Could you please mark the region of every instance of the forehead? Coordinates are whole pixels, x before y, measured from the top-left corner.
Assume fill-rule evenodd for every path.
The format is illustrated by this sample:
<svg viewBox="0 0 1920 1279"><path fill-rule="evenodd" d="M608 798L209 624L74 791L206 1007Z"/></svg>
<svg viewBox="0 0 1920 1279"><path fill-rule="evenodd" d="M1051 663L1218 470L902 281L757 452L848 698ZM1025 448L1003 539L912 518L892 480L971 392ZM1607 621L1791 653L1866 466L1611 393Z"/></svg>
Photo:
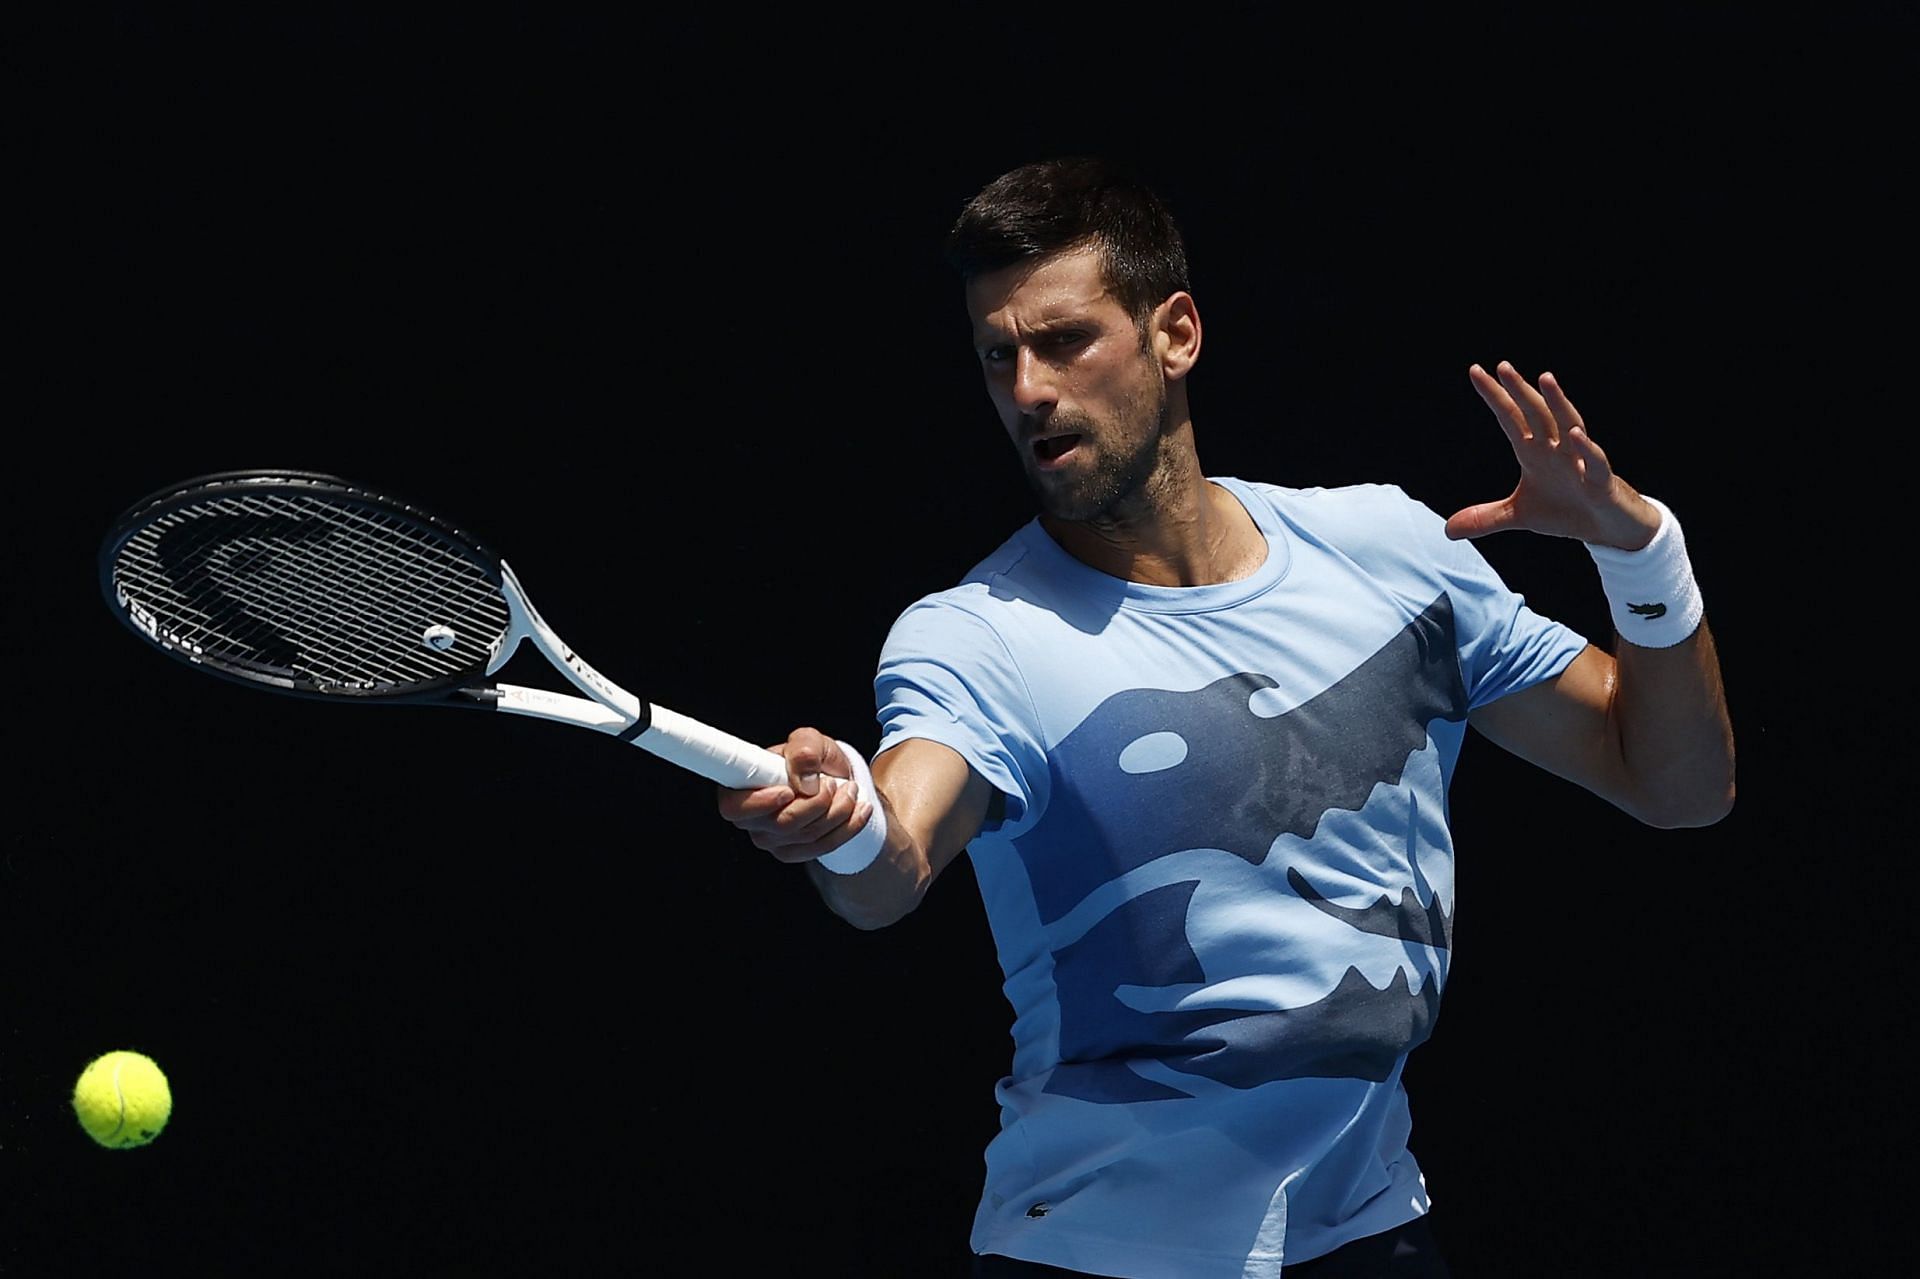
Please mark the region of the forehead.
<svg viewBox="0 0 1920 1279"><path fill-rule="evenodd" d="M1068 318L1083 319L1106 308L1124 316L1124 310L1108 290L1098 249L1086 247L974 277L966 286L967 311L976 329L1013 331Z"/></svg>

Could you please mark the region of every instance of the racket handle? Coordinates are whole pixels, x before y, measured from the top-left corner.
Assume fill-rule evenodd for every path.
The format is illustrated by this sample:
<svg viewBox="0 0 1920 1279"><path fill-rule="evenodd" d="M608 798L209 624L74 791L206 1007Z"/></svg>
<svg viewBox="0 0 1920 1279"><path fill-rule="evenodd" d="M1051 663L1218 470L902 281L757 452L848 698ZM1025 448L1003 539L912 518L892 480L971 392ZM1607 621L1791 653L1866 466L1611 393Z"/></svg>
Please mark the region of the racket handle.
<svg viewBox="0 0 1920 1279"><path fill-rule="evenodd" d="M727 786L737 788L779 785L787 781L786 761L774 753L665 708L652 705L649 729L627 740L660 757ZM854 772L852 783L872 807L867 824L839 849L818 859L819 864L838 875L854 875L875 861L885 842L887 823L865 759L845 741L839 743Z"/></svg>
<svg viewBox="0 0 1920 1279"><path fill-rule="evenodd" d="M673 711L656 705L650 707L650 728L630 739L634 744L662 758L732 789L784 784L787 779L786 761L772 752Z"/></svg>

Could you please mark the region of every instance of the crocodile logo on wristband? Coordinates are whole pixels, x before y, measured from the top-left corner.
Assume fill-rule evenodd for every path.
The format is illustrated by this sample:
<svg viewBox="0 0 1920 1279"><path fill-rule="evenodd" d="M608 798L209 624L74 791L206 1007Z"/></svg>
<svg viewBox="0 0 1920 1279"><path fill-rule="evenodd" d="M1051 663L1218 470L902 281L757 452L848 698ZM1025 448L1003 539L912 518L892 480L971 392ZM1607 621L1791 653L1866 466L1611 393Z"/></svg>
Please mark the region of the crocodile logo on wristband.
<svg viewBox="0 0 1920 1279"><path fill-rule="evenodd" d="M1666 615L1668 610L1666 603L1635 604L1628 602L1627 609L1634 614L1652 620L1658 619Z"/></svg>

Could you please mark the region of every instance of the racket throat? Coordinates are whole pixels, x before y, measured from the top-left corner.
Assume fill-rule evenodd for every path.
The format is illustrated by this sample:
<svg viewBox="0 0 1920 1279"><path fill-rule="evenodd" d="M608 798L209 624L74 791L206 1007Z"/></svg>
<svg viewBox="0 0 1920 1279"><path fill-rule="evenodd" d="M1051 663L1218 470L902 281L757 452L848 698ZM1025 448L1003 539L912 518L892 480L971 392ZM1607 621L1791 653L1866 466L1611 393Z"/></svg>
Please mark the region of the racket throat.
<svg viewBox="0 0 1920 1279"><path fill-rule="evenodd" d="M652 727L653 715L653 708L644 701L640 703L638 716L632 724L615 736L623 742L631 742Z"/></svg>
<svg viewBox="0 0 1920 1279"><path fill-rule="evenodd" d="M645 724L648 718L646 704L606 678L572 650L540 616L509 566L502 560L500 566L502 593L509 609L509 625L487 667L487 674L492 675L503 666L523 637L528 639L578 688L603 706L613 709L626 719Z"/></svg>

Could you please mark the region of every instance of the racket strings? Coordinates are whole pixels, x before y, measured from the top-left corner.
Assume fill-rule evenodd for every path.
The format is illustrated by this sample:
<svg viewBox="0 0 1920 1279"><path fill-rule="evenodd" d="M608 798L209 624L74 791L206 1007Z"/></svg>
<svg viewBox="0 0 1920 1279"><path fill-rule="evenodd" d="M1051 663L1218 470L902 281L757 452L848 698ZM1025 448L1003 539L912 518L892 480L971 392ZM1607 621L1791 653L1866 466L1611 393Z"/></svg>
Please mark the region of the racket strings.
<svg viewBox="0 0 1920 1279"><path fill-rule="evenodd" d="M365 535L393 534L385 546L371 547L364 541L335 538L300 544L311 553L297 564L279 556L242 569L241 563L254 549L233 557L224 580L230 585L258 580L257 600L283 600L316 648L327 649L338 639L348 645L329 649L343 655L372 651L398 653L400 670L419 680L447 672L449 663L429 661L435 653L419 643L425 627L448 620L447 609L423 607L423 600L444 601L445 578L431 579L419 570L438 567L418 556L417 533L374 516L372 525L354 526Z"/></svg>
<svg viewBox="0 0 1920 1279"><path fill-rule="evenodd" d="M267 547L250 538L231 544L208 565L216 586L243 601L258 627L269 632L290 629L316 656L325 656L350 672L358 669L370 653L394 659L392 675L399 679L432 678L464 663L439 660L419 643L422 630L435 622L463 621L460 612L447 610L444 574L437 579L418 570L441 567L420 557L417 533L376 516L346 524L331 507L320 510L326 537L270 538ZM270 516L281 503L255 501L245 504L255 515ZM289 546L305 553L294 557L285 553ZM343 529L366 537L339 537Z"/></svg>
<svg viewBox="0 0 1920 1279"><path fill-rule="evenodd" d="M198 510L189 516L204 523L184 547L177 532L158 557L171 572L171 599L202 615L198 630L175 627L176 639L204 649L209 639L250 652L255 661L357 688L432 678L467 665L474 652L439 655L421 645L423 602L430 601L438 622L465 622L461 612L445 609L445 574L422 574L420 567L442 568L420 557L416 534L376 518L354 520L362 512L329 508L301 511L299 520L284 519L287 502L253 499L229 504L252 517L243 524ZM341 532L371 534L371 539L340 536ZM194 607L210 599L217 608ZM419 591L419 600L399 593Z"/></svg>
<svg viewBox="0 0 1920 1279"><path fill-rule="evenodd" d="M166 588L163 596L148 603L173 605L173 612L153 611L168 621L171 640L200 653L247 657L264 666L334 677L336 682L355 682L353 652L373 646L366 631L335 605L316 608L314 591L276 560L283 559L293 530L315 526L260 522L251 536L229 519L205 525L206 511L190 511L167 519L152 549L165 574L156 580ZM264 553L274 543L281 555ZM182 538L183 526L194 540Z"/></svg>
<svg viewBox="0 0 1920 1279"><path fill-rule="evenodd" d="M115 588L146 613L142 623L160 640L197 656L287 675L325 686L370 690L442 679L482 664L509 621L504 599L481 567L460 544L401 514L305 494L247 494L212 498L163 514L125 540L114 565ZM429 628L446 628L444 652L425 642Z"/></svg>

